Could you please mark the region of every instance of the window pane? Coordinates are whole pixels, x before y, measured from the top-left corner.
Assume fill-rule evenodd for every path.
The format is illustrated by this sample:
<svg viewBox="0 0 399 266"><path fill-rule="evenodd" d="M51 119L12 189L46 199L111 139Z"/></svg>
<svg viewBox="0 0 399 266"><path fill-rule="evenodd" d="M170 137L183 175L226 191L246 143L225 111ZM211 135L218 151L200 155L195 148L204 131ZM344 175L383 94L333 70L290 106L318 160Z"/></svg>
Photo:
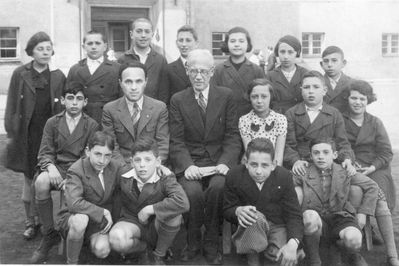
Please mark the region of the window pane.
<svg viewBox="0 0 399 266"><path fill-rule="evenodd" d="M398 41L392 41L391 46L396 47L398 46Z"/></svg>
<svg viewBox="0 0 399 266"><path fill-rule="evenodd" d="M215 41L223 41L223 35L219 33L213 33L212 36L212 40Z"/></svg>
<svg viewBox="0 0 399 266"><path fill-rule="evenodd" d="M8 47L12 48L17 46L17 44L16 40L0 40L0 47L3 48Z"/></svg>
<svg viewBox="0 0 399 266"><path fill-rule="evenodd" d="M222 51L219 49L213 49L212 51L213 55L223 55Z"/></svg>
<svg viewBox="0 0 399 266"><path fill-rule="evenodd" d="M302 36L302 40L305 41L309 39L309 34L303 34Z"/></svg>
<svg viewBox="0 0 399 266"><path fill-rule="evenodd" d="M14 38L15 40L16 36L16 29L0 29L0 37L1 39L6 38Z"/></svg>
<svg viewBox="0 0 399 266"><path fill-rule="evenodd" d="M382 45L383 47L387 47L388 46L388 42L386 41L382 41Z"/></svg>
<svg viewBox="0 0 399 266"><path fill-rule="evenodd" d="M319 48L313 48L313 54L320 54L321 53L321 49Z"/></svg>
<svg viewBox="0 0 399 266"><path fill-rule="evenodd" d="M309 49L307 48L303 48L302 51L303 54L309 54Z"/></svg>
<svg viewBox="0 0 399 266"><path fill-rule="evenodd" d="M15 58L16 56L16 50L12 49L8 50L4 49L0 49L0 57L3 58Z"/></svg>
<svg viewBox="0 0 399 266"><path fill-rule="evenodd" d="M125 34L124 30L118 29L114 29L113 32L113 39L116 40L125 40Z"/></svg>
<svg viewBox="0 0 399 266"><path fill-rule="evenodd" d="M398 53L398 48L396 47L394 48L393 46L391 49L391 53L395 54Z"/></svg>
<svg viewBox="0 0 399 266"><path fill-rule="evenodd" d="M313 47L320 47L321 45L321 41L313 41Z"/></svg>
<svg viewBox="0 0 399 266"><path fill-rule="evenodd" d="M385 41L387 40L388 36L385 34L382 35L382 40Z"/></svg>
<svg viewBox="0 0 399 266"><path fill-rule="evenodd" d="M302 44L303 47L309 47L309 42L307 41L303 41Z"/></svg>
<svg viewBox="0 0 399 266"><path fill-rule="evenodd" d="M321 35L319 34L314 34L313 36L313 40L316 41L317 39L317 41L321 40Z"/></svg>
<svg viewBox="0 0 399 266"><path fill-rule="evenodd" d="M396 40L395 41L399 40L399 35L397 34L393 34L391 40L392 38L392 41Z"/></svg>
<svg viewBox="0 0 399 266"><path fill-rule="evenodd" d="M383 55L387 54L387 48L383 47L382 49L382 53Z"/></svg>
<svg viewBox="0 0 399 266"><path fill-rule="evenodd" d="M125 42L123 41L114 41L113 43L113 47L114 51L119 52L125 51Z"/></svg>

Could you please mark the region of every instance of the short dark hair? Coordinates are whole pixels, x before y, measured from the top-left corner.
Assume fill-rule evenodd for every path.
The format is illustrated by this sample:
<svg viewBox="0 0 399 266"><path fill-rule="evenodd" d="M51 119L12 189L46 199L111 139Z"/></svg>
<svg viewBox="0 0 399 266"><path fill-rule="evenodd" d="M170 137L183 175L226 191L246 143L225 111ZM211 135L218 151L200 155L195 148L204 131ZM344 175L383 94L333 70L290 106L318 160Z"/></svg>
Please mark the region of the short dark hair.
<svg viewBox="0 0 399 266"><path fill-rule="evenodd" d="M257 86L265 86L269 88L269 90L271 98L270 100L272 101L273 100L276 98L275 92L273 88L272 84L269 80L262 78L257 78L259 79L255 79L249 84L249 88L247 92L248 94L249 99L253 89Z"/></svg>
<svg viewBox="0 0 399 266"><path fill-rule="evenodd" d="M86 99L87 98L84 92L85 87L82 83L75 81L71 81L67 83L63 91L63 92L62 96L65 97L67 93L75 95L79 92L83 92L82 93Z"/></svg>
<svg viewBox="0 0 399 266"><path fill-rule="evenodd" d="M104 34L98 31L94 30L91 30L87 32L83 38L83 44L85 43L88 35L100 35L104 43L107 43L107 40Z"/></svg>
<svg viewBox="0 0 399 266"><path fill-rule="evenodd" d="M326 47L322 53L322 58L331 54L336 53L340 54L342 57L343 60L344 58L344 53L342 49L337 46L328 46L327 49Z"/></svg>
<svg viewBox="0 0 399 266"><path fill-rule="evenodd" d="M198 36L197 33L194 28L190 25L185 25L181 27L180 27L177 32L177 36L180 32L190 32L193 36L194 40L196 41L198 40Z"/></svg>
<svg viewBox="0 0 399 266"><path fill-rule="evenodd" d="M151 21L147 18L138 18L132 22L132 30L136 29L135 28L135 24L139 22L143 22L147 23L151 25L151 29L153 32L153 25Z"/></svg>
<svg viewBox="0 0 399 266"><path fill-rule="evenodd" d="M348 89L346 91L347 94L346 97L348 99L351 93L351 91L357 91L361 94L366 96L367 98L367 104L369 104L377 100L376 94L373 91L373 87L367 82L363 80L352 80L349 85Z"/></svg>
<svg viewBox="0 0 399 266"><path fill-rule="evenodd" d="M319 137L321 138L316 138L311 140L309 144L309 145L310 151L314 145L325 143L323 144L329 144L334 152L336 151L336 144L333 138L327 137Z"/></svg>
<svg viewBox="0 0 399 266"><path fill-rule="evenodd" d="M292 47L296 52L296 57L300 57L302 47L300 41L295 37L291 35L285 35L279 39L274 49L274 52L275 56L279 56L279 54L278 52L280 44L285 43Z"/></svg>
<svg viewBox="0 0 399 266"><path fill-rule="evenodd" d="M131 151L132 157L137 153L140 152L144 152L149 151L153 152L154 156L157 157L158 157L159 153L159 151L157 143L154 139L150 138L144 138L137 140L134 144Z"/></svg>
<svg viewBox="0 0 399 266"><path fill-rule="evenodd" d="M107 146L112 152L114 149L115 145L113 137L107 133L103 131L96 131L91 137L88 142L88 147L90 151L94 146L98 145L99 146Z"/></svg>
<svg viewBox="0 0 399 266"><path fill-rule="evenodd" d="M147 69L145 65L140 62L136 61L127 63L121 65L119 72L119 79L122 80L122 73L128 68L139 68L143 69L145 76L146 79L147 77Z"/></svg>
<svg viewBox="0 0 399 266"><path fill-rule="evenodd" d="M311 71L306 72L302 78L301 85L302 85L304 80L307 78L317 78L321 81L324 86L326 85L324 77L320 72L315 70L311 70Z"/></svg>
<svg viewBox="0 0 399 266"><path fill-rule="evenodd" d="M273 144L269 139L265 138L256 138L252 140L251 140L248 145L245 154L248 159L250 155L250 154L256 152L265 153L270 154L272 160L274 160L275 152L275 150Z"/></svg>
<svg viewBox="0 0 399 266"><path fill-rule="evenodd" d="M39 43L44 42L50 42L53 47L53 41L52 43L51 39L48 34L42 31L40 31L31 36L27 43L25 50L28 56L32 56L33 54L33 50ZM54 55L54 51L53 49L52 55Z"/></svg>
<svg viewBox="0 0 399 266"><path fill-rule="evenodd" d="M224 53L229 53L228 45L229 37L231 34L236 33L244 33L246 37L248 45L246 52L250 52L251 51L253 47L252 46L251 38L248 31L245 28L241 27L235 27L231 29L230 29L226 35L224 42L222 42L221 47L221 51Z"/></svg>

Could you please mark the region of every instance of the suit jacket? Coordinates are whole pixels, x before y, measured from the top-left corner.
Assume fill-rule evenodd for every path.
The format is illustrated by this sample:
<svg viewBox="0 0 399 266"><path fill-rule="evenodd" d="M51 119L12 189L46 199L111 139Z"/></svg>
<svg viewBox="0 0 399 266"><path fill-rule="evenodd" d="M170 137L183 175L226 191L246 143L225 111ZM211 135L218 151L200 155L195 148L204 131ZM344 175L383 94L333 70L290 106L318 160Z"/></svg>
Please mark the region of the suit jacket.
<svg viewBox="0 0 399 266"><path fill-rule="evenodd" d="M238 220L235 212L237 207L250 205L255 206L257 210L265 215L266 219L276 224L283 224L286 226L288 235L287 239L294 238L301 240L303 235L303 221L302 214L294 187L291 173L287 170L278 166L275 169L266 180L261 190L259 190L255 182L250 176L247 169L244 165L240 165L233 168L228 174L226 178L226 182L224 192L223 215L230 222L238 224Z"/></svg>
<svg viewBox="0 0 399 266"><path fill-rule="evenodd" d="M169 90L167 75L167 62L165 58L160 54L156 52L152 47L151 50L146 60L145 65L147 69L147 82L145 91L145 95L155 99L160 100L167 104L169 96L168 88ZM117 60L120 64L124 64L134 62L140 62L139 56L133 52L135 50L129 50Z"/></svg>
<svg viewBox="0 0 399 266"><path fill-rule="evenodd" d="M271 104L272 109L280 113L284 114L290 108L303 101L301 90L300 88L303 77L308 70L300 66L296 65L296 69L295 73L290 82L286 79L280 67L277 68L267 73L267 78L272 82L274 91L274 98Z"/></svg>
<svg viewBox="0 0 399 266"><path fill-rule="evenodd" d="M305 160L310 161L310 149L309 145L311 140L324 137L333 138L337 146L338 156L338 162L348 158L354 161L354 155L347 138L343 119L341 113L336 109L324 103L322 109L312 124L311 122L305 108L305 104L302 102L289 109L286 114L288 126L287 127L287 135L284 156L284 162L289 169L298 160Z"/></svg>
<svg viewBox="0 0 399 266"><path fill-rule="evenodd" d="M313 163L308 167L305 176L300 176L294 175L294 182L295 186L300 186L303 190L303 195L302 210L304 211L310 209L314 210L323 215L330 213L334 213L346 211L352 214L361 213L368 215L374 215L377 200L378 186L375 182L363 174L357 173L353 176L348 176L347 172L341 165L333 163L332 168L332 172L331 189L328 202L328 207L326 210L323 206L323 194L321 182L320 172ZM350 186L353 185L359 186L363 192L363 196L361 204L356 211L356 210L349 200Z"/></svg>
<svg viewBox="0 0 399 266"><path fill-rule="evenodd" d="M178 184L174 175L160 177L159 181L155 183L146 183L139 195L133 187L134 185L133 181L134 179L132 173L133 169L122 175L121 175L119 184L121 191L121 201L122 205L121 212L121 217L138 219L138 214L140 210L149 205L153 205L156 218L163 223L175 217L188 211L189 209L189 202L186 194L180 184Z"/></svg>
<svg viewBox="0 0 399 266"><path fill-rule="evenodd" d="M134 143L137 139L148 137L155 139L158 143L159 155L163 161L168 158L169 148L169 137L168 112L165 104L148 96L144 96L143 104L137 129L137 135L134 134L133 124L132 121L125 97L122 97L105 105L103 115L102 122L103 130L112 135L116 141L115 156L119 159L128 159L131 155L131 150Z"/></svg>
<svg viewBox="0 0 399 266"><path fill-rule="evenodd" d="M352 80L353 79L348 76L346 76L343 72L334 90L332 87L329 79L326 73L324 76L327 87L327 92L325 96L324 97L324 101L330 105L334 107L340 111L343 112L347 109L348 103L347 96L345 92L347 91Z"/></svg>
<svg viewBox="0 0 399 266"><path fill-rule="evenodd" d="M84 111L98 123L101 124L102 109L105 104L119 98L123 94L119 85L119 81L118 80L119 76L120 64L108 60L105 57L103 62L95 71L92 76L87 65L87 59L83 59L76 64L72 66L68 74L67 83L71 81L79 82L85 86L84 91L85 96L88 97L88 103L84 109Z"/></svg>
<svg viewBox="0 0 399 266"><path fill-rule="evenodd" d="M122 168L119 162L112 160L104 169L103 173L105 192L102 186L97 172L91 165L89 158L81 158L74 163L68 170L66 179L65 190L66 205L63 206L57 216L62 217L68 212L72 214L80 213L88 215L91 220L97 223L101 223L104 216L104 209L109 210L112 214L115 204L114 200L118 177L121 173Z"/></svg>
<svg viewBox="0 0 399 266"><path fill-rule="evenodd" d="M18 172L24 172L26 176L30 176L28 162L28 130L34 110L36 102L36 87L41 83L32 76L32 62L16 68L12 75L8 91L7 101L4 119L7 136L12 139L7 148L7 167ZM59 113L63 108L60 101L65 85L65 75L58 69L54 70L50 69L50 90L52 115Z"/></svg>
<svg viewBox="0 0 399 266"><path fill-rule="evenodd" d="M99 129L99 124L87 115L83 114L72 134L70 134L66 121L65 111L64 111L50 118L46 123L44 130L38 157L38 166L42 171L45 170L50 163L61 168L64 174L68 168L84 154L84 150L91 136Z"/></svg>
<svg viewBox="0 0 399 266"><path fill-rule="evenodd" d="M213 78L213 80L217 86L222 86L230 88L233 92L234 98L236 102L238 109L238 117L247 114L252 108L248 95L249 85L254 79L261 78L265 78L265 74L263 70L257 65L251 62L247 58L241 66L238 71L235 68L229 59L224 62L216 66L215 72Z"/></svg>
<svg viewBox="0 0 399 266"><path fill-rule="evenodd" d="M171 134L170 151L170 159L177 175L182 174L190 165L205 166L221 164L226 164L229 168L238 163L238 159L241 149L241 142L238 130L237 108L231 90L227 88L210 85L206 113L206 122L204 125L201 115L199 106L196 100L193 88L188 88L172 96L170 107L170 130ZM211 163L203 163L210 159Z"/></svg>
<svg viewBox="0 0 399 266"><path fill-rule="evenodd" d="M182 62L182 61L179 57L177 60L167 65L167 73L169 89L168 90L169 94L167 103L169 104L170 98L171 97L177 92L181 91L191 86L190 80L188 76L187 75L185 67Z"/></svg>

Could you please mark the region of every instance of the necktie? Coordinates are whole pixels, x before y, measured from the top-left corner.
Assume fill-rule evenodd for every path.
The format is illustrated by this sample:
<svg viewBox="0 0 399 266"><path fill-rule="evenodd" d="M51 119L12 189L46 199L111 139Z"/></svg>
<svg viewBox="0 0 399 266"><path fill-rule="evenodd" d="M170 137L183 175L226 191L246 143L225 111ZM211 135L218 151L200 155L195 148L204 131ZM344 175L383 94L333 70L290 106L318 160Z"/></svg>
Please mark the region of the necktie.
<svg viewBox="0 0 399 266"><path fill-rule="evenodd" d="M203 95L201 91L199 94L199 96L198 103L200 107L204 114L205 112L206 114L206 107L207 107L204 96Z"/></svg>
<svg viewBox="0 0 399 266"><path fill-rule="evenodd" d="M76 127L76 122L75 118L71 118L69 121L68 127L69 129L70 134L72 134L74 130Z"/></svg>
<svg viewBox="0 0 399 266"><path fill-rule="evenodd" d="M131 117L132 117L133 125L134 125L138 122L139 118L139 110L140 112L138 104L135 102L134 101L133 108L133 113Z"/></svg>
<svg viewBox="0 0 399 266"><path fill-rule="evenodd" d="M104 179L103 175L103 171L100 171L98 175L99 178L102 186L103 190L105 190Z"/></svg>

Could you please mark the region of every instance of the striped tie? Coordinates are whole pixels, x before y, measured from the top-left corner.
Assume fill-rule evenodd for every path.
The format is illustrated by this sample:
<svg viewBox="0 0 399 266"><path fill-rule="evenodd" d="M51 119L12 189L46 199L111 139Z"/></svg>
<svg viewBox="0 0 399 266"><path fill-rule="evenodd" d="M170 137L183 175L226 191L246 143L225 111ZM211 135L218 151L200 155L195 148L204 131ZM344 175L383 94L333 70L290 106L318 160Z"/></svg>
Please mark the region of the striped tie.
<svg viewBox="0 0 399 266"><path fill-rule="evenodd" d="M133 122L133 126L134 125L138 122L139 118L139 114L140 112L138 104L135 102L134 101L133 109L133 113L131 117Z"/></svg>
<svg viewBox="0 0 399 266"><path fill-rule="evenodd" d="M200 107L204 114L205 112L206 114L206 107L207 107L204 96L203 95L201 91L199 94L199 96L198 103Z"/></svg>

